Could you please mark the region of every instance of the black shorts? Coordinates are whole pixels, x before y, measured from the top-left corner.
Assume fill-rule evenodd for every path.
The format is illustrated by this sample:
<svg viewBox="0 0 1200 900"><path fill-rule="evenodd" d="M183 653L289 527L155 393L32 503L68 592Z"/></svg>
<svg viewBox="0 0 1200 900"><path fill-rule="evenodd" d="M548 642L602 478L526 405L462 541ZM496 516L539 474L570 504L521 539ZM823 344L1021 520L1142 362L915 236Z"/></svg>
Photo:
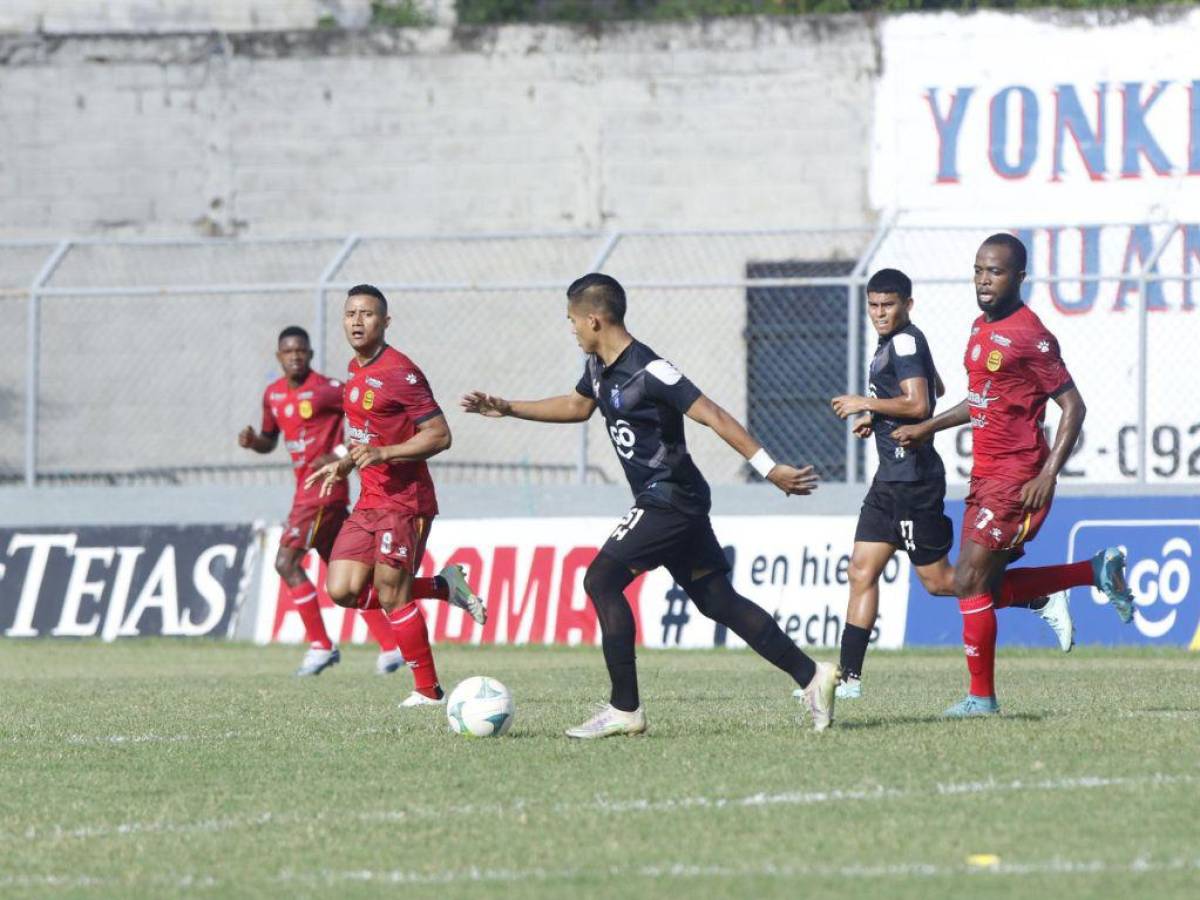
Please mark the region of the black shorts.
<svg viewBox="0 0 1200 900"><path fill-rule="evenodd" d="M862 505L855 534L855 542L887 543L907 552L913 565L924 566L935 562L948 554L953 542L952 521L944 514L945 480L938 479L929 481L895 482L874 481Z"/></svg>
<svg viewBox="0 0 1200 900"><path fill-rule="evenodd" d="M707 515L688 515L673 509L646 505L633 507L620 522L600 550L636 571L647 571L663 566L681 583L691 580L693 573L726 572L731 568Z"/></svg>

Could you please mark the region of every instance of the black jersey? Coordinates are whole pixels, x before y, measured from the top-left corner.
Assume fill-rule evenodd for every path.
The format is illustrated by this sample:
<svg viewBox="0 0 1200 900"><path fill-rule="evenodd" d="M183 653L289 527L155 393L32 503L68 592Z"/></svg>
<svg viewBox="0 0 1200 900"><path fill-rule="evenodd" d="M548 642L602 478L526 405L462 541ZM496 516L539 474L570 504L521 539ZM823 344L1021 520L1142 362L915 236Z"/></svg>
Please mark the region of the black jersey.
<svg viewBox="0 0 1200 900"><path fill-rule="evenodd" d="M687 451L684 433L683 413L703 394L668 361L635 339L609 367L594 353L587 357L583 375L576 387L577 393L595 400L605 420L609 437L620 460L637 504L671 508L690 515L707 515L711 504L710 488Z"/></svg>
<svg viewBox="0 0 1200 900"><path fill-rule="evenodd" d="M881 481L908 482L944 478L943 464L931 441L907 450L899 446L891 437L892 431L901 425L914 424L932 416L936 402L937 373L925 336L914 324L909 324L885 337L881 337L870 367L870 396L884 399L892 399L903 396L900 385L905 380L918 377L927 379L930 406L927 416L912 418L900 418L873 414L873 426L879 463L876 479Z"/></svg>

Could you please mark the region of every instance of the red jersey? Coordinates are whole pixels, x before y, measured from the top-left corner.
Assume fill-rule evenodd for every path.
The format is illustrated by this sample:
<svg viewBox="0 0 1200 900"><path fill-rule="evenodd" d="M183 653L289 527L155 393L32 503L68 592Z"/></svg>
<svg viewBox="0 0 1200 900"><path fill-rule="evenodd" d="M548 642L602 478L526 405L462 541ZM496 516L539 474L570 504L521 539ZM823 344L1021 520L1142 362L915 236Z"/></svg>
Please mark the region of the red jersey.
<svg viewBox="0 0 1200 900"><path fill-rule="evenodd" d="M365 365L360 365L356 359L350 361L347 381L343 389L343 407L348 423L348 440L353 443L386 446L403 443L416 434L418 424L442 414L422 371L404 354L388 345L377 357ZM396 461L388 464L369 466L359 470L361 490L355 509L389 509L419 516L434 516L437 512L436 496L428 468L424 461Z"/></svg>
<svg viewBox="0 0 1200 900"><path fill-rule="evenodd" d="M973 477L1024 483L1037 475L1050 452L1042 429L1047 401L1072 386L1072 379L1061 357L1058 342L1029 308L1023 305L1004 319L989 323L983 315L975 321L964 359L969 381L967 398L973 431Z"/></svg>
<svg viewBox="0 0 1200 900"><path fill-rule="evenodd" d="M314 463L320 457L330 453L342 440L342 410L341 383L311 370L305 381L296 389L291 388L285 376L267 386L263 396L263 414L261 432L269 437L282 431L285 447L290 454L297 481L292 507L346 504L348 500L348 486L344 480L334 485L331 495L319 497L320 482L308 489L304 489L304 481L316 467Z"/></svg>

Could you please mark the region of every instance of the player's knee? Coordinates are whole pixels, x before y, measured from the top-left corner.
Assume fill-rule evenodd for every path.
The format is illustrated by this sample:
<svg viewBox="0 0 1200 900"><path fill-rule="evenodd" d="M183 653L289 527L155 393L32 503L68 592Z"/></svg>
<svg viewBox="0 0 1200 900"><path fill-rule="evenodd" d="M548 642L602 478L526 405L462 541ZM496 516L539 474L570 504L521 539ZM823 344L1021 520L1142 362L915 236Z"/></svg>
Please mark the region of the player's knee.
<svg viewBox="0 0 1200 900"><path fill-rule="evenodd" d="M869 589L877 579L878 575L871 566L862 561L852 557L847 574L852 589L859 591Z"/></svg>
<svg viewBox="0 0 1200 900"><path fill-rule="evenodd" d="M982 573L971 567L961 567L955 569L952 581L952 587L953 595L959 597L966 597L973 596L986 592L987 588Z"/></svg>
<svg viewBox="0 0 1200 900"><path fill-rule="evenodd" d="M585 572L583 582L584 590L595 604L603 604L622 597L624 589L633 579L633 574L624 564L602 553L597 555Z"/></svg>

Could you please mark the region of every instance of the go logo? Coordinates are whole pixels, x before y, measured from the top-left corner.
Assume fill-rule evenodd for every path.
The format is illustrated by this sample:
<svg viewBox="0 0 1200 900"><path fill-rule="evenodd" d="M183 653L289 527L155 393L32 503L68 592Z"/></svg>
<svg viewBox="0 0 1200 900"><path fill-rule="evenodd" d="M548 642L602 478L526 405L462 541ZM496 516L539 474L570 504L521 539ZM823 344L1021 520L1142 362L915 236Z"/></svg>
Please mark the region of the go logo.
<svg viewBox="0 0 1200 900"><path fill-rule="evenodd" d="M1163 544L1159 559L1143 558L1132 565L1128 572L1129 585L1135 597L1134 623L1140 633L1150 638L1160 638L1174 627L1179 606L1188 595L1191 578L1190 560L1194 553L1190 543L1182 537L1172 537ZM1152 609L1160 600L1167 609Z"/></svg>
<svg viewBox="0 0 1200 900"><path fill-rule="evenodd" d="M618 419L615 423L611 424L608 429L610 438L618 455L624 459L630 459L634 456L635 435L629 422L623 419Z"/></svg>

